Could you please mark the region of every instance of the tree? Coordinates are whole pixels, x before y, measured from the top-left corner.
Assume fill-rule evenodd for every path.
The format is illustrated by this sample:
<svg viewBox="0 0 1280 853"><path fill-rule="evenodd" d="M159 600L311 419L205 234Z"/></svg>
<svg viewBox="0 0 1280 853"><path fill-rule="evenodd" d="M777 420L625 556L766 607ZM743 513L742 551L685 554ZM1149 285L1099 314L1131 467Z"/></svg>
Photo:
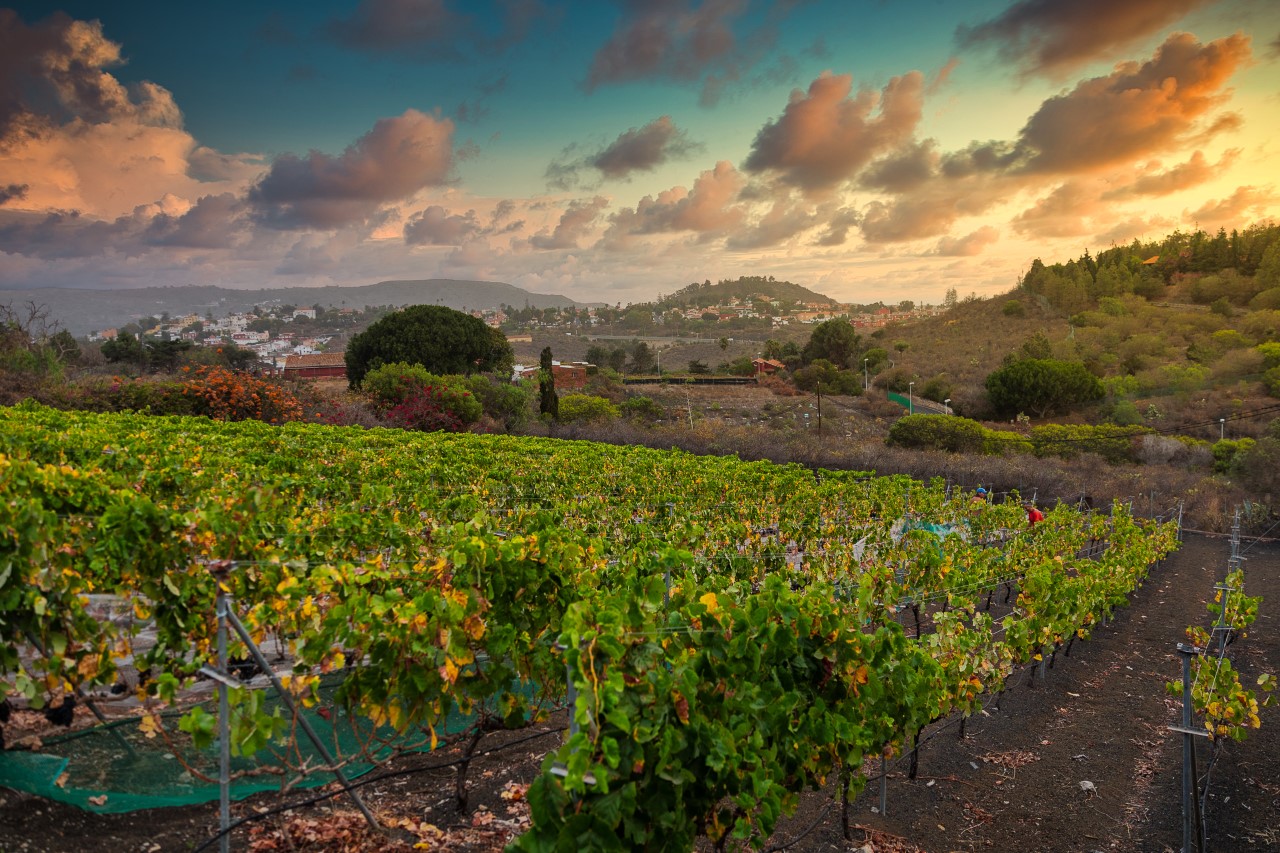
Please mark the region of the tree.
<svg viewBox="0 0 1280 853"><path fill-rule="evenodd" d="M120 332L114 339L104 342L101 348L102 355L109 362L131 364L141 368L146 365L148 357L147 351L135 336L127 332Z"/></svg>
<svg viewBox="0 0 1280 853"><path fill-rule="evenodd" d="M79 361L82 356L82 352L74 336L65 328L54 333L48 338L47 345L54 353L60 361L66 364L74 364Z"/></svg>
<svg viewBox="0 0 1280 853"><path fill-rule="evenodd" d="M794 372L794 381L797 388L810 392L822 391L834 395L856 395L860 393L862 382L860 376L849 370L841 370L825 359L817 359L809 365Z"/></svg>
<svg viewBox="0 0 1280 853"><path fill-rule="evenodd" d="M805 364L810 364L819 359L825 359L840 369L849 369L860 347L860 337L849 323L843 320L828 320L816 326L801 353Z"/></svg>
<svg viewBox="0 0 1280 853"><path fill-rule="evenodd" d="M540 355L539 388L540 394L540 412L548 417L553 421L558 421L560 417L559 399L556 392L552 353L549 346L543 349Z"/></svg>
<svg viewBox="0 0 1280 853"><path fill-rule="evenodd" d="M655 359L653 353L644 341L637 341L632 347L631 355L632 359L632 363L631 372L636 374L647 373L653 370L655 366Z"/></svg>
<svg viewBox="0 0 1280 853"><path fill-rule="evenodd" d="M387 315L374 323L365 331L353 337L347 347L345 357L349 382L352 388L357 388L367 373L380 365L400 362L421 365L434 374L466 375L478 371L501 370L515 360L505 337L500 341L480 319L444 306L416 305Z"/></svg>
<svg viewBox="0 0 1280 853"><path fill-rule="evenodd" d="M1042 418L1050 414L1065 412L1084 404L1102 399L1105 395L1102 383L1079 362L1067 362L1050 359L1025 358L1005 365L988 375L985 384L991 404L998 414L1005 417L1027 412Z"/></svg>
<svg viewBox="0 0 1280 853"><path fill-rule="evenodd" d="M703 375L711 373L710 367L704 362L697 360L690 360L688 367L688 372L693 375Z"/></svg>
<svg viewBox="0 0 1280 853"><path fill-rule="evenodd" d="M597 344L589 346L586 352L585 358L588 363L597 367L607 366L610 354L606 347Z"/></svg>
<svg viewBox="0 0 1280 853"><path fill-rule="evenodd" d="M147 362L157 370L171 371L176 368L184 353L192 348L192 342L184 340L150 340L144 344L147 354Z"/></svg>

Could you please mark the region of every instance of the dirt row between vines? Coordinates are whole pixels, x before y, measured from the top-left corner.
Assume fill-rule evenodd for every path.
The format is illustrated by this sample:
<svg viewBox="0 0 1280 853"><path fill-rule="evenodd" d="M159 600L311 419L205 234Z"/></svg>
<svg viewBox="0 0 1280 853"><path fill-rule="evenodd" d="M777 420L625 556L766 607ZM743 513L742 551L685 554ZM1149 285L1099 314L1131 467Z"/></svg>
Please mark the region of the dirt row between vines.
<svg viewBox="0 0 1280 853"><path fill-rule="evenodd" d="M841 808L833 802L834 789L803 795L798 810L763 845L770 850L976 851L1177 851L1181 843L1181 739L1166 728L1179 720L1179 701L1166 693L1165 683L1181 675L1174 647L1188 624L1207 624L1206 603L1224 573L1230 546L1225 540L1188 536L1180 551L1155 570L1129 606L1066 657L1060 654L1043 679L1017 676L999 702L967 721L963 739L956 719L932 725L922 738L917 779L907 779L907 762L890 763L886 814L878 814L879 790L874 780L849 807L852 841L844 839ZM498 750L475 761L470 772L469 816L458 817L452 768L429 769L450 759L449 752L397 761L392 770L411 772L366 785L365 796L382 821L410 829L409 843L369 836L342 797L260 821L254 837L237 830L232 849L326 851L411 849L413 841L437 850L495 850L527 826L527 810L519 795L558 740L558 720L543 731L493 734L484 743ZM101 816L0 788L0 851L189 851L208 840L217 823L216 804ZM1241 744L1229 743L1213 767L1206 814L1209 851L1280 850L1280 708L1262 708L1263 729ZM1248 637L1231 646L1231 654L1248 687L1260 672L1280 671L1280 546L1258 544L1247 551L1246 591L1265 597L1258 620ZM277 806L276 797L261 795L233 806L233 817L247 816ZM1202 772L1208 762L1207 745L1200 739Z"/></svg>

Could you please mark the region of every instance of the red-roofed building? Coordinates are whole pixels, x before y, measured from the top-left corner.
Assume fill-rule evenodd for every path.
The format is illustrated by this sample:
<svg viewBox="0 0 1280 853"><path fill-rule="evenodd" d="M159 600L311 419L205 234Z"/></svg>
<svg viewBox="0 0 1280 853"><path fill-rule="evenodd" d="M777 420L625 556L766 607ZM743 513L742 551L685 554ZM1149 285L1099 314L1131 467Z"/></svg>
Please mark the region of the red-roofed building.
<svg viewBox="0 0 1280 853"><path fill-rule="evenodd" d="M283 375L287 378L346 378L346 366L343 352L305 355L291 355L286 358Z"/></svg>
<svg viewBox="0 0 1280 853"><path fill-rule="evenodd" d="M757 375L771 375L780 370L785 369L785 364L779 361L771 359L756 358L751 361Z"/></svg>

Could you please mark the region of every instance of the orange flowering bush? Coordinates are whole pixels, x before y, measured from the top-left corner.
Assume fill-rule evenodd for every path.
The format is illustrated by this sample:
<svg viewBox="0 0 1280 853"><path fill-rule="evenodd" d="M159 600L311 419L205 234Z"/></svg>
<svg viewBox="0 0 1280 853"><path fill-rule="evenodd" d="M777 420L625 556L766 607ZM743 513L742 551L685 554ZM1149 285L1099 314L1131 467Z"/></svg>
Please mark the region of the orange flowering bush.
<svg viewBox="0 0 1280 853"><path fill-rule="evenodd" d="M215 420L235 421L254 419L272 423L300 420L304 412L298 399L282 386L262 377L221 367L201 367L192 372L192 376L183 383L183 394L192 400L193 414L206 415Z"/></svg>

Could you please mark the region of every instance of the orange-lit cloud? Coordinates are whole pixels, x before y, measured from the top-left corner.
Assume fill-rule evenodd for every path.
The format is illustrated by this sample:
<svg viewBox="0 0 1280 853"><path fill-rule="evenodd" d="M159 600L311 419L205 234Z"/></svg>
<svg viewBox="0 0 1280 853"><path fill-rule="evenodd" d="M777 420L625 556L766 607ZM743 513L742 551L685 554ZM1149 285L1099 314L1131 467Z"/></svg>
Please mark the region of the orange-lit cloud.
<svg viewBox="0 0 1280 853"><path fill-rule="evenodd" d="M314 150L304 157L286 154L273 161L267 174L252 187L248 196L265 224L283 229L340 227L369 218L385 203L407 199L424 188L443 184L449 176L455 159L452 145L453 123L410 109L400 116L378 120L370 131L336 157Z"/></svg>
<svg viewBox="0 0 1280 853"><path fill-rule="evenodd" d="M1091 228L1088 220L1097 208L1099 193L1096 186L1087 181L1066 181L1050 193L1036 201L1034 205L1014 218L1013 227L1020 232L1039 237L1057 238L1078 236L1089 232Z"/></svg>
<svg viewBox="0 0 1280 853"><path fill-rule="evenodd" d="M852 76L824 73L812 82L806 94L795 90L781 117L765 125L757 134L743 169L751 173L775 173L781 182L810 191L825 191L851 178L874 157L910 139L922 116L924 77L919 71L913 71L890 80L880 95L864 88L851 98Z"/></svg>
<svg viewBox="0 0 1280 853"><path fill-rule="evenodd" d="M1042 74L1059 80L1067 73L1095 60L1113 58L1121 50L1175 22L1197 7L1212 4L1214 0L1046 0L1019 0L995 18L973 26L960 26L955 36L962 47L995 47L1002 58L1018 65L1024 74Z"/></svg>
<svg viewBox="0 0 1280 853"><path fill-rule="evenodd" d="M534 248L545 249L577 249L579 241L588 234L589 230L608 206L608 200L600 195L591 199L571 202L566 208L551 235L539 234L530 238L530 243Z"/></svg>
<svg viewBox="0 0 1280 853"><path fill-rule="evenodd" d="M1201 45L1191 34L1181 33L1169 37L1150 60L1141 64L1130 62L1122 64L1110 75L1082 81L1071 92L1048 99L1027 122L1018 139L1017 153L1019 170L1035 173L1071 173L1103 168L1178 147L1197 129L1196 121L1225 100L1224 86L1233 73L1250 58L1249 38L1238 34Z"/></svg>
<svg viewBox="0 0 1280 853"><path fill-rule="evenodd" d="M241 189L262 167L255 158L203 150L182 126L182 115L169 90L146 81L128 88L105 69L120 64L120 46L104 37L100 23L75 21L60 13L29 27L10 10L0 9L0 186L25 186L24 193L9 195L10 206L27 210L71 210L102 217L122 216L168 193L190 198L213 192Z"/></svg>
<svg viewBox="0 0 1280 853"><path fill-rule="evenodd" d="M1122 221L1095 235L1093 241L1095 245L1102 246L1125 244L1135 239L1141 239L1164 234L1176 225L1175 220L1157 215L1152 217L1135 216Z"/></svg>
<svg viewBox="0 0 1280 853"><path fill-rule="evenodd" d="M1102 200L1116 200L1148 196L1163 196L1199 185L1225 172L1239 157L1241 149L1229 149L1216 164L1210 164L1201 151L1196 151L1189 160L1163 171L1157 171L1155 165L1131 183L1101 194Z"/></svg>
<svg viewBox="0 0 1280 853"><path fill-rule="evenodd" d="M629 245L631 236L639 235L691 231L707 237L723 235L740 225L745 215L744 209L735 202L745 183L743 176L728 161L721 161L711 170L702 172L690 190L683 187L675 187L653 196L646 196L633 208L623 208L611 217L611 224L603 239L605 247L617 249Z"/></svg>
<svg viewBox="0 0 1280 853"><path fill-rule="evenodd" d="M1211 229L1219 227L1237 225L1252 218L1263 215L1268 207L1276 203L1280 198L1271 187L1240 186L1226 199L1208 201L1199 208L1191 212L1184 212L1184 217L1194 221L1200 228Z"/></svg>
<svg viewBox="0 0 1280 853"><path fill-rule="evenodd" d="M969 234L958 238L945 237L939 240L932 254L943 256L968 257L979 255L989 246L996 242L999 238L999 231L991 226L984 226Z"/></svg>

